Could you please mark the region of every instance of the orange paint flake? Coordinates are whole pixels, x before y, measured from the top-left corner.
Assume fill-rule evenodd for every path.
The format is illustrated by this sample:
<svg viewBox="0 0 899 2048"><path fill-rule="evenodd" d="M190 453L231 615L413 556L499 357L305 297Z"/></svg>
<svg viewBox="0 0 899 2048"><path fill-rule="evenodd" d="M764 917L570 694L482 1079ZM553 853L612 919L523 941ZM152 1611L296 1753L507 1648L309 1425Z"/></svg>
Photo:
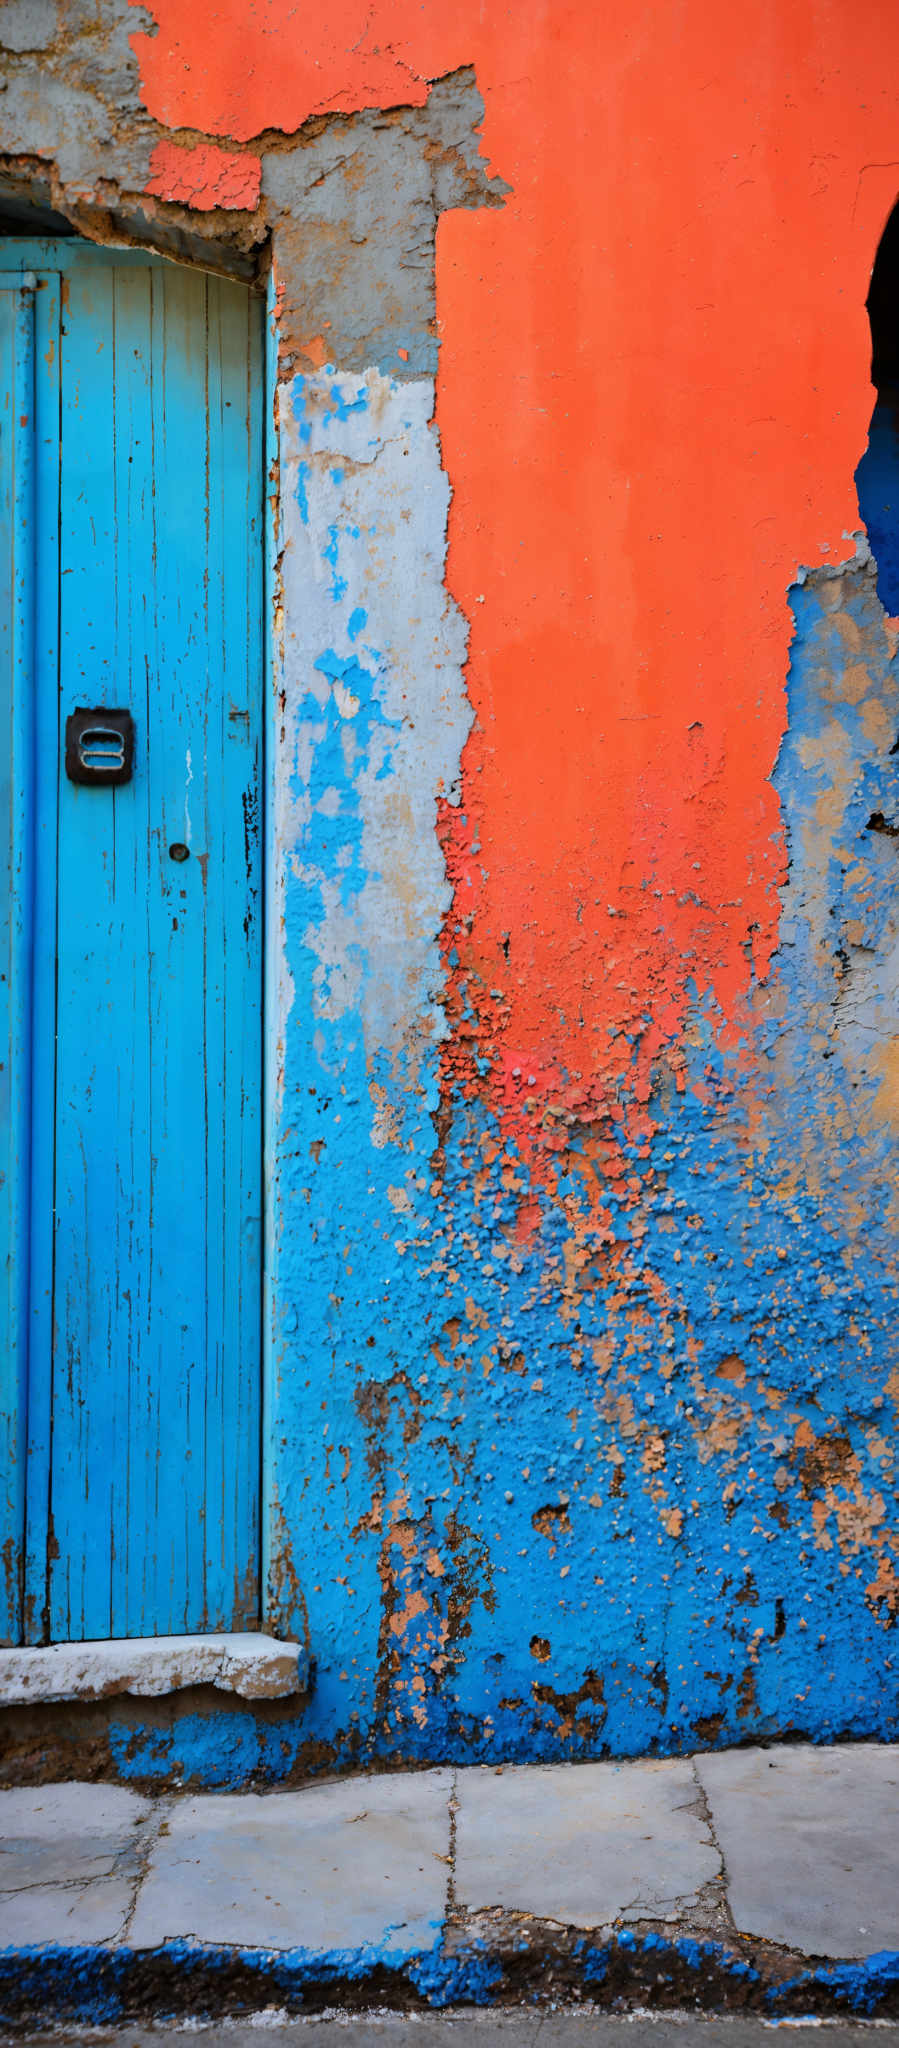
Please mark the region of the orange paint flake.
<svg viewBox="0 0 899 2048"><path fill-rule="evenodd" d="M242 152L238 153L207 144L184 146L164 138L155 145L146 192L197 210L210 211L218 208L253 211L258 204L261 180L261 161L257 156Z"/></svg>
<svg viewBox="0 0 899 2048"><path fill-rule="evenodd" d="M419 1590L412 1590L407 1595L404 1607L390 1616L390 1627L392 1634L402 1635L412 1620L428 1612L428 1603L423 1593Z"/></svg>

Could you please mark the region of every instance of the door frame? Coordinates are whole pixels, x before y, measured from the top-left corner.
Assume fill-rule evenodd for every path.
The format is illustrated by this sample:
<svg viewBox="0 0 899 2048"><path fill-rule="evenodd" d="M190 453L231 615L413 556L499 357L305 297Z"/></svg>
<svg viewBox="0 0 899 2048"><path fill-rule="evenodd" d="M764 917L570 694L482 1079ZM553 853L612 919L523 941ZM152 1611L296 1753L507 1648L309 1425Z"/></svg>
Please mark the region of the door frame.
<svg viewBox="0 0 899 2048"><path fill-rule="evenodd" d="M12 718L11 869L19 880L11 911L14 973L10 993L11 1166L3 1215L9 1234L4 1318L7 1328L0 1365L0 1438L11 1483L0 1503L0 1642L35 1641L34 1617L26 1616L26 1586L36 1580L27 1517L27 1481L50 1471L52 1373L29 1373L31 1358L52 1356L54 1091L32 1089L32 1074L39 1061L55 1062L55 996L52 976L35 971L43 938L36 928L36 913L52 871L54 903L57 854L57 806L39 804L39 763L58 758L59 608L38 602L41 590L59 590L60 426L60 343L66 272L81 250L96 248L85 237L2 237L0 288L19 289L18 330L28 346L15 397L33 408L33 432L23 443L33 454L15 508L26 582L11 644ZM262 1216L259 1362L260 1484L258 1533L257 1627L265 1629L271 1557L269 1418L271 1414L270 1255L272 1224L271 1131L275 1076L270 1034L273 980L271 856L274 801L272 595L278 515L278 439L272 399L277 368L272 284L268 282L262 369L262 459L260 691L260 893L262 1041L259 1182ZM134 267L176 260L149 247L106 248L96 254ZM50 1279L41 1299L35 1297L34 1280L41 1273ZM233 279L256 298L261 295L242 277Z"/></svg>

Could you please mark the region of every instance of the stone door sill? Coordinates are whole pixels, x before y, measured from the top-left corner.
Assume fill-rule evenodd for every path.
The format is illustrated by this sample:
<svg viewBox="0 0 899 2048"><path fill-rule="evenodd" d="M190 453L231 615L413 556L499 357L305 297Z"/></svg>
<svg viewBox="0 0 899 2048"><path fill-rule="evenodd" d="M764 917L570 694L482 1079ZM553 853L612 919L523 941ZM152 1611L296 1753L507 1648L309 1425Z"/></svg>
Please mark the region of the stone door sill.
<svg viewBox="0 0 899 2048"><path fill-rule="evenodd" d="M121 1694L160 1697L191 1686L209 1685L249 1700L279 1699L307 1691L309 1662L301 1645L259 1633L242 1633L111 1639L56 1644L51 1646L0 1649L0 1706L99 1699Z"/></svg>

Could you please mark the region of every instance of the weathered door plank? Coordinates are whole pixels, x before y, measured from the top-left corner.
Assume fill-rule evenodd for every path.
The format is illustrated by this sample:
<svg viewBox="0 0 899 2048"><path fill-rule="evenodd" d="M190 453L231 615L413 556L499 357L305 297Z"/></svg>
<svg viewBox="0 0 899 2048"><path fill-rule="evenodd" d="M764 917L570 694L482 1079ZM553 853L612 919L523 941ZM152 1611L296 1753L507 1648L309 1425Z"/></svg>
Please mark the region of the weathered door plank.
<svg viewBox="0 0 899 2048"><path fill-rule="evenodd" d="M29 1475L28 1640L252 1626L258 1615L261 1075L260 849L256 822L261 750L261 312L243 288L145 257L57 245L67 296L62 346L59 760L67 714L79 704L130 707L138 733L134 781L117 791L59 783L59 897L38 901L38 922L57 933L58 1051L55 1076L41 1057L36 1073L36 1116L55 1125L55 1186L44 1192L53 1231L54 1359L37 1329L30 1370L34 1415L52 1399L49 1481L38 1430ZM35 1310L49 1282L46 1268L32 1275Z"/></svg>

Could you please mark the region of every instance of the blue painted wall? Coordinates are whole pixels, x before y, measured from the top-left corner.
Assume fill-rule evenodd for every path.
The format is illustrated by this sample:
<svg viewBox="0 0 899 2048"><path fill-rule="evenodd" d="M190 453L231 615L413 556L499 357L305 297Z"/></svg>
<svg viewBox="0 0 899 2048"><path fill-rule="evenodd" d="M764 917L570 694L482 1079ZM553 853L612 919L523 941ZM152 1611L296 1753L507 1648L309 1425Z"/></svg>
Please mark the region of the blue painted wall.
<svg viewBox="0 0 899 2048"><path fill-rule="evenodd" d="M310 1756L548 1757L672 1750L787 1733L890 1735L898 1703L894 1657L896 1204L893 1165L899 1086L890 1026L896 940L899 689L872 566L818 574L795 588L788 731L774 772L790 851L778 955L729 1043L698 995L686 1030L687 1072L657 1064L649 1155L622 1153L621 1200L605 1189L614 1224L599 1229L589 1195L594 1134L574 1123L552 1181L541 1186L478 1101L439 1099L441 875L428 876L425 800L418 872L407 877L402 930L384 925L402 857L384 823L413 778L441 786L439 720L412 763L398 700L413 679L429 716L464 717L447 650L433 700L396 637L412 585L388 524L346 507L345 463L383 493L393 447L403 445L422 485L435 435L410 386L298 379L284 430L294 618L302 576L321 593L285 660L288 710L282 829L295 835L282 882L285 1029L280 1050L273 1356L273 1482L277 1505L272 1601L279 1625L306 1634L318 1675L304 1727ZM521 1237L523 1198L537 1202L539 1226Z"/></svg>

